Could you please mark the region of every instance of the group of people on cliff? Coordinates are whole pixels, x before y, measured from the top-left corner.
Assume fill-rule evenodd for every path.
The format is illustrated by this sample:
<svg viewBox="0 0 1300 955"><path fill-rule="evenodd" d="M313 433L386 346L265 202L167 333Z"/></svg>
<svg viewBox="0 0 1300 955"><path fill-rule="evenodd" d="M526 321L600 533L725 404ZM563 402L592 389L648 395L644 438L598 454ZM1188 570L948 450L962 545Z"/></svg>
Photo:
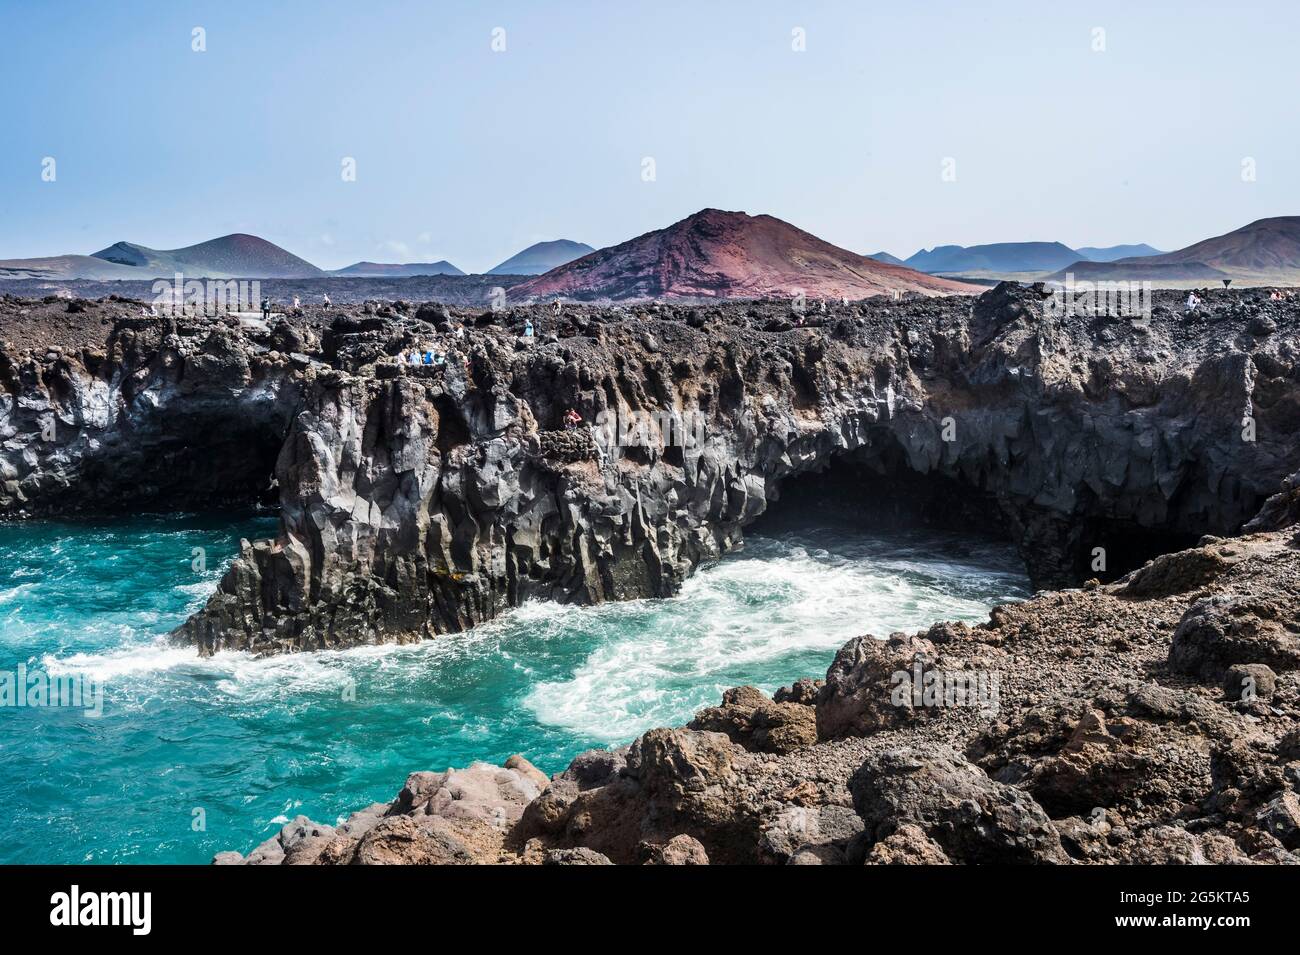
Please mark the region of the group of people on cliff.
<svg viewBox="0 0 1300 955"><path fill-rule="evenodd" d="M445 366L456 351L455 343L463 342L466 333L463 325L457 324L447 333L453 343L445 346L437 337L430 343L413 346L401 352L397 356L399 363L410 366ZM463 361L467 372L470 366L469 356L464 356Z"/></svg>

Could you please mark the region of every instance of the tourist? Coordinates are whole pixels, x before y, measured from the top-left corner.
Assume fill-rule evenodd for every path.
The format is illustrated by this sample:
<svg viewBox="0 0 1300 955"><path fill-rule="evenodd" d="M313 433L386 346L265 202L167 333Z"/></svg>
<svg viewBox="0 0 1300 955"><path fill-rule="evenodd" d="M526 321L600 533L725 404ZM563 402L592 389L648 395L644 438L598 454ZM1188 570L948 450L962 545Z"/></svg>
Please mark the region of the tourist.
<svg viewBox="0 0 1300 955"><path fill-rule="evenodd" d="M271 313L271 303L269 297L264 297L261 303L263 319L265 320L269 320Z"/></svg>
<svg viewBox="0 0 1300 955"><path fill-rule="evenodd" d="M524 337L529 338L534 337L534 326L529 317L525 322L523 333Z"/></svg>
<svg viewBox="0 0 1300 955"><path fill-rule="evenodd" d="M323 300L323 304L324 308L330 308L332 304L331 300L328 294L324 293L322 296Z"/></svg>
<svg viewBox="0 0 1300 955"><path fill-rule="evenodd" d="M1196 310L1201 301L1194 290L1190 292L1186 302L1186 311L1191 312Z"/></svg>
<svg viewBox="0 0 1300 955"><path fill-rule="evenodd" d="M564 422L565 430L573 430L580 426L583 420L580 414L574 408L569 408L564 417Z"/></svg>

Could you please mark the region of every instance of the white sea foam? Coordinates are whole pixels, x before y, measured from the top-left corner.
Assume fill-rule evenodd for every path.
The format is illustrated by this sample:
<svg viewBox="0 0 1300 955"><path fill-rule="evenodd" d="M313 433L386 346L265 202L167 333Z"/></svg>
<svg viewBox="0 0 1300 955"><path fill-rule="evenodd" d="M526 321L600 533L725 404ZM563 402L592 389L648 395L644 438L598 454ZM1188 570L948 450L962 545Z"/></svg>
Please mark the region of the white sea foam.
<svg viewBox="0 0 1300 955"><path fill-rule="evenodd" d="M38 586L36 583L25 583L0 590L0 606L8 604L23 596L23 595L32 591Z"/></svg>
<svg viewBox="0 0 1300 955"><path fill-rule="evenodd" d="M652 725L672 725L687 721L697 707L716 701L719 691L734 683L734 673L756 673L791 655L819 651L831 654L848 639L867 632L883 637L896 630L915 630L944 619L980 620L987 612L988 571L940 562L890 558L863 559L864 555L840 556L791 546L782 556L724 562L688 580L679 597L659 603L643 620L628 620L635 612L626 605L610 605L581 612L606 616L609 637L566 679L537 683L523 700L540 721L600 740L625 741ZM985 592L978 597L949 589L946 582L973 574L983 579ZM778 679L787 680L806 674L782 673Z"/></svg>
<svg viewBox="0 0 1300 955"><path fill-rule="evenodd" d="M440 688L489 659L515 669L525 711L541 723L594 740L624 742L650 726L681 724L700 706L716 702L721 690L738 682L784 681L816 674L847 639L869 632L881 638L896 630L914 631L942 619L981 620L1001 587L1009 597L1021 596L1022 577L1012 568L989 567L983 554L962 560L935 558L936 546L912 548L875 542L832 549L761 540L743 558L721 561L690 578L678 597L579 607L532 601L473 631L415 645L386 645L261 657L234 651L201 658L193 648L127 637L115 649L46 656L41 661L52 674L77 673L129 686L126 695L141 706L158 691L159 675L200 682L232 702L258 709L273 705L293 710L342 693L354 680L365 679L384 696L426 693L435 714L445 712ZM462 736L490 732L490 724L478 725L472 712L453 707ZM809 673L791 672L792 657L800 657ZM197 598L198 584L182 587Z"/></svg>
<svg viewBox="0 0 1300 955"><path fill-rule="evenodd" d="M178 647L159 642L129 646L91 653L80 652L63 657L46 653L41 659L41 666L53 676L77 675L104 681L141 674L173 669L196 663L199 659L192 648Z"/></svg>

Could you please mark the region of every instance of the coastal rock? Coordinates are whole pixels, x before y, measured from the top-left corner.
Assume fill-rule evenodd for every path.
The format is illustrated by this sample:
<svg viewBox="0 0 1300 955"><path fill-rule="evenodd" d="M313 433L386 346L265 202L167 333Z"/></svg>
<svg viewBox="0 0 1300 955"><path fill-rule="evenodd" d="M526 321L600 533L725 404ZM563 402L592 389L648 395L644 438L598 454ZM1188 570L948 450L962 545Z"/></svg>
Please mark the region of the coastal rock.
<svg viewBox="0 0 1300 955"><path fill-rule="evenodd" d="M742 688L702 714L697 729L652 729L622 751L585 753L551 780L524 759L411 775L398 798L331 827L298 817L247 855L220 853L220 864L539 863L551 858L635 864L660 848L715 863L1295 861L1295 794L1300 787L1300 539L1294 529L1300 368L1300 321L1294 305L1269 306L1270 335L1246 339L1260 305L1253 290L1209 294L1195 316L1164 292L1144 329L1044 312L1040 292L1006 283L976 298L835 304L797 325L784 302L647 308L634 314L596 307L435 315L453 337L445 365L414 366L396 359L431 336L429 325L393 303L246 325L233 318L147 316L114 301L26 308L0 298L0 517L278 502L281 525L273 540L245 542L209 603L174 634L202 654L230 648L266 654L423 639L475 626L531 599L587 604L676 593L693 569L743 545L747 529L768 511L829 503L834 514L888 526L982 527L1011 537L1038 586L1077 585L995 608L986 622L848 642L820 687L800 683L770 701ZM997 675L997 704L986 708L890 699L918 670ZM589 440L563 426L569 407L581 414ZM1250 676L1254 698L1223 690ZM531 343L516 334L526 316L539 330ZM1241 439L1247 413L1257 440Z"/></svg>
<svg viewBox="0 0 1300 955"><path fill-rule="evenodd" d="M1177 671L1212 682L1222 682L1229 667L1236 664L1263 664L1280 673L1300 668L1300 637L1293 619L1278 615L1277 608L1295 602L1295 594L1273 594L1255 591L1250 593L1221 593L1199 600L1188 609L1175 632L1169 655L1170 666Z"/></svg>
<svg viewBox="0 0 1300 955"><path fill-rule="evenodd" d="M689 725L690 729L724 733L733 741L752 751L782 753L815 743L817 739L816 714L809 705L790 702L775 702L753 686L731 688L724 693L722 705L701 710Z"/></svg>
<svg viewBox="0 0 1300 955"><path fill-rule="evenodd" d="M921 827L910 823L901 825L885 838L874 844L865 863L873 865L949 865L950 861L940 846L929 837Z"/></svg>
<svg viewBox="0 0 1300 955"><path fill-rule="evenodd" d="M701 842L688 835L680 834L662 845L643 842L639 848L645 865L709 865L709 858Z"/></svg>
<svg viewBox="0 0 1300 955"><path fill-rule="evenodd" d="M1258 698L1267 700L1273 696L1277 686L1277 677L1271 668L1263 664L1234 664L1227 669L1223 685L1224 695L1230 699L1247 700Z"/></svg>
<svg viewBox="0 0 1300 955"><path fill-rule="evenodd" d="M996 780L1022 787L1053 815L1091 815L1101 808L1130 807L1202 798L1209 784L1209 752L1195 730L1188 729L1180 722L1196 717L1176 711L1176 703L1162 697L1157 708L1138 691L1126 703L1104 692L1078 708L1055 706L1029 709L1004 728L989 730L971 744L967 753ZM1229 718L1211 712L1210 717L1226 732L1231 731ZM1212 710L1196 697L1191 706ZM1151 689L1157 695L1174 695L1159 687Z"/></svg>
<svg viewBox="0 0 1300 955"><path fill-rule="evenodd" d="M611 861L605 856L587 848L580 847L569 849L556 849L547 851L543 860L543 865L612 865Z"/></svg>
<svg viewBox="0 0 1300 955"><path fill-rule="evenodd" d="M778 703L796 703L802 705L811 706L815 705L819 693L825 681L819 679L801 678L788 687L781 687L773 694L773 700Z"/></svg>
<svg viewBox="0 0 1300 955"><path fill-rule="evenodd" d="M852 735L866 735L883 728L893 727L939 712L939 708L927 708L917 703L913 691L915 682L937 666L938 654L933 644L919 637L896 634L883 641L869 635L852 640L839 651L830 667L816 703L816 725L819 738L826 740Z"/></svg>
<svg viewBox="0 0 1300 955"><path fill-rule="evenodd" d="M943 666L961 670L995 668L1003 680L997 711L955 706L944 718L903 720L876 725L874 730L772 753L748 749L723 733L689 728L651 730L625 748L584 752L548 781L520 756L505 768L476 763L464 769L412 774L393 804L377 804L348 818L315 857L316 864L376 863L639 864L709 859L709 864L929 864L1024 863L1295 864L1300 763L1300 687L1294 671L1277 673L1271 698L1226 697L1219 685L1188 680L1169 661L1175 631L1190 609L1219 592L1264 595L1268 619L1293 619L1300 604L1300 542L1286 530L1235 539L1237 552L1196 589L1161 587L1135 598L1127 581L1038 595L1021 603L996 607L987 622L974 627L938 626L880 651L942 646ZM299 818L250 854L247 862L276 863L315 852L324 828ZM715 709L742 722L767 704L822 709L737 690ZM854 687L839 678L862 671L842 662L877 658L857 640L849 642L828 675L826 687ZM245 861L236 853L221 853L219 864ZM1262 670L1241 669L1263 687Z"/></svg>
<svg viewBox="0 0 1300 955"><path fill-rule="evenodd" d="M523 815L524 808L538 797L548 780L522 756L516 755L501 768L477 761L464 769L412 773L391 804L376 803L352 815L336 827L322 826L301 815L281 829L279 834L242 859L237 853L219 853L213 864L347 864L366 865L415 864L475 864L501 861L508 835Z"/></svg>
<svg viewBox="0 0 1300 955"><path fill-rule="evenodd" d="M476 626L529 599L579 603L673 595L696 566L742 546L746 528L797 488L846 486L837 507L882 521L986 527L1013 539L1038 587L1110 578L1207 534L1234 534L1300 465L1295 433L1300 322L1293 306L1267 306L1278 329L1244 351L1219 347L1240 337L1265 306L1249 294L1209 295L1190 318L1163 292L1141 334L1116 326L1103 341L1092 318L1045 313L1039 292L1007 282L979 296L836 303L791 324L788 301L659 307L633 313L594 306L449 313L439 333L411 307L314 309L266 323L205 316L143 316L127 302L89 302L69 334L65 308L0 300L8 344L0 353L0 516L278 502L281 526L275 537L241 549L206 606L174 634L203 653L236 648L264 654L423 639ZM444 335L446 363L425 367L396 359ZM1211 566L1157 583L1155 569L1132 586L1192 586ZM1257 440L1242 442L1239 421L1249 408ZM518 332L526 317L538 328L534 341L521 347ZM1260 517L1271 528L1288 512L1280 505ZM576 410L584 425L565 430L566 410Z"/></svg>
<svg viewBox="0 0 1300 955"><path fill-rule="evenodd" d="M1023 790L991 780L978 767L939 746L926 745L886 751L865 761L849 783L855 808L865 824L868 837L877 843L895 834L904 825L914 825L952 860L967 863L1063 863L1069 861L1056 829L1042 808Z"/></svg>

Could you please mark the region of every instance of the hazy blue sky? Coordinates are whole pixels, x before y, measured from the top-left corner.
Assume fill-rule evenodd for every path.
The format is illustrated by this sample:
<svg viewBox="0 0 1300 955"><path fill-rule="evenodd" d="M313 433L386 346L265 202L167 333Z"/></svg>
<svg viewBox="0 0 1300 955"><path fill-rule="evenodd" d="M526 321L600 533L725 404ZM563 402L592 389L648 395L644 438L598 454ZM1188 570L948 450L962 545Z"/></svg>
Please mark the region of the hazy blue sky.
<svg viewBox="0 0 1300 955"><path fill-rule="evenodd" d="M564 237L604 246L665 225L706 206L771 213L854 251L905 254L938 244L1057 239L1076 246L1146 241L1169 250L1265 216L1300 213L1300 127L1296 123L1300 5L1292 2L746 2L355 2L29 2L0 0L0 258L94 251L120 238L169 249L235 231L255 232L326 268L358 260L419 261L447 258L470 272L488 268L535 240ZM356 182L341 180L342 157L356 158ZM192 28L205 28L207 52L192 51ZM46 156L57 159L57 181L40 179ZM1241 181L1244 157L1256 160L1257 181ZM940 178L944 157L956 159L956 182ZM654 157L657 180L642 181L642 159ZM795 27L806 31L806 51L791 50ZM490 48L495 27L505 29L505 52ZM1105 52L1093 52L1096 27L1105 30Z"/></svg>

